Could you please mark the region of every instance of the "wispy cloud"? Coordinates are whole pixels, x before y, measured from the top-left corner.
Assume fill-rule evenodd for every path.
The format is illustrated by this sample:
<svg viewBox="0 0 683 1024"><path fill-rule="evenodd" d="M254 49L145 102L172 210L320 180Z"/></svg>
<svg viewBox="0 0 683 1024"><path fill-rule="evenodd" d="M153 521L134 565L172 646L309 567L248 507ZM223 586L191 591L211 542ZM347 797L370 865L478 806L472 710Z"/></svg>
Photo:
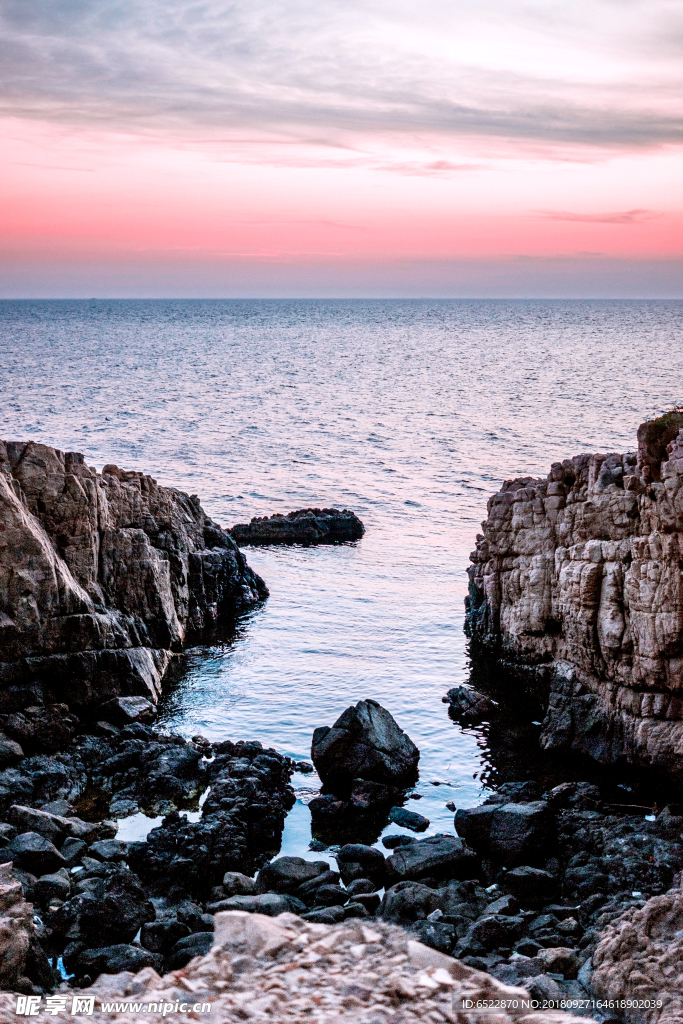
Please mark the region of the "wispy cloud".
<svg viewBox="0 0 683 1024"><path fill-rule="evenodd" d="M655 211L640 209L629 210L630 211L602 213L578 213L555 211L539 211L537 216L547 219L572 222L615 224L636 224L659 218L664 215Z"/></svg>
<svg viewBox="0 0 683 1024"><path fill-rule="evenodd" d="M408 0L253 0L248 4L225 0L47 0L0 0L0 59L3 69L0 109L6 113L125 130L242 133L246 128L299 142L323 136L329 146L347 146L351 137L381 132L445 137L484 136L596 146L648 146L683 142L683 121L678 100L683 42L683 6L676 0L578 0L572 5L549 4L546 0L484 0L467 6L441 0L417 7ZM409 173L446 173L460 169L437 160Z"/></svg>

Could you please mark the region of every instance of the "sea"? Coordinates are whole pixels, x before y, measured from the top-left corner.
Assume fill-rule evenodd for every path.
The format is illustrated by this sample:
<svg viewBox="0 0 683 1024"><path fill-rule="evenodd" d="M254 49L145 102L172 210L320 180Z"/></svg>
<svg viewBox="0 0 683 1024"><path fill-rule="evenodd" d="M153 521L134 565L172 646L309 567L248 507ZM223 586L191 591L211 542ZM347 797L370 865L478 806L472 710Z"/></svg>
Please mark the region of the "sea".
<svg viewBox="0 0 683 1024"><path fill-rule="evenodd" d="M471 677L463 613L469 558L490 497L506 478L546 474L552 462L581 453L634 450L638 423L683 401L683 303L675 301L425 300L85 300L0 302L0 437L32 440L81 453L99 470L106 462L149 473L160 482L198 495L209 514L226 528L258 516L315 506L350 508L367 527L362 541L342 546L245 549L248 561L267 583L271 597L178 658L160 706L159 724L187 736L202 734L210 739L254 739L298 760L309 760L313 728L332 724L347 706L371 697L386 707L421 750L419 781L406 805L430 819L426 835L454 831L451 806L472 807L500 782L533 777L550 784L572 769L538 761L538 723L524 707L509 712L512 743L494 741L487 725L465 729L449 717L443 694ZM314 857L308 802L320 787L316 775L295 774L297 801L286 822L281 853ZM122 825L121 838L143 836L157 820L138 818ZM384 823L366 841L405 830Z"/></svg>

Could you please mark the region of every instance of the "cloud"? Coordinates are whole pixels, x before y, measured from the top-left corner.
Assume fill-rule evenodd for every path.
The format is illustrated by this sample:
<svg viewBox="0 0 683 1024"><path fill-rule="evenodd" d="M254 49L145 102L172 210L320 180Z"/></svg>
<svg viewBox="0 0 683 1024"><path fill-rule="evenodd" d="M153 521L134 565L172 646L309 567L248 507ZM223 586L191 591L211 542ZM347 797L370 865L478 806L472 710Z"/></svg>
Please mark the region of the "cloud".
<svg viewBox="0 0 683 1024"><path fill-rule="evenodd" d="M484 0L468 5L439 0L418 7L410 0L252 0L249 4L229 0L43 0L0 0L0 59L3 69L0 109L9 114L130 131L260 133L295 142L322 136L330 146L349 146L350 140L384 132L411 138L433 135L452 140L467 135L603 147L640 147L683 142L683 121L678 102L683 32L683 9L677 0L576 0L571 6L548 0ZM414 174L458 170L437 159ZM659 45L665 25L667 47Z"/></svg>
<svg viewBox="0 0 683 1024"><path fill-rule="evenodd" d="M622 224L636 224L659 218L664 214L654 211L639 209L629 211L606 213L594 213L588 214L554 211L542 211L537 215L546 219L561 221L589 223Z"/></svg>

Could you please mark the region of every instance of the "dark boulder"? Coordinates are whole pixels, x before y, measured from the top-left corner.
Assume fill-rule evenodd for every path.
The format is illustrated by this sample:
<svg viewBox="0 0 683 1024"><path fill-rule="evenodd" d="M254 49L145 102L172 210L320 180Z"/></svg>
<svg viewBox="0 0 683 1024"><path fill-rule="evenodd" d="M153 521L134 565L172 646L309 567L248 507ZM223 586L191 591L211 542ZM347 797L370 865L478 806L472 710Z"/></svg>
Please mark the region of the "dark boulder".
<svg viewBox="0 0 683 1024"><path fill-rule="evenodd" d="M396 787L383 785L383 784L362 779L355 779L352 785L350 797L350 802L353 807L360 810L382 809L392 803L400 792Z"/></svg>
<svg viewBox="0 0 683 1024"><path fill-rule="evenodd" d="M317 907L342 905L348 901L349 896L346 890L339 885L325 884L317 888L314 893L315 906Z"/></svg>
<svg viewBox="0 0 683 1024"><path fill-rule="evenodd" d="M251 913L258 913L270 916L276 916L287 912L300 914L306 910L305 903L291 895L272 893L265 893L251 896L236 896L209 905L207 909L212 913L233 910L239 910Z"/></svg>
<svg viewBox="0 0 683 1024"><path fill-rule="evenodd" d="M312 923L325 924L334 924L345 920L346 916L345 909L341 906L336 906L332 907L326 907L310 911L301 915L303 919Z"/></svg>
<svg viewBox="0 0 683 1024"><path fill-rule="evenodd" d="M397 883L386 891L381 903L380 916L386 921L403 925L419 920L424 920L434 911L441 908L441 900L439 892L418 882L406 882Z"/></svg>
<svg viewBox="0 0 683 1024"><path fill-rule="evenodd" d="M21 868L37 876L53 872L65 866L65 861L57 848L47 839L35 832L30 831L17 835L8 846L6 856Z"/></svg>
<svg viewBox="0 0 683 1024"><path fill-rule="evenodd" d="M108 839L93 843L89 849L89 856L101 861L112 862L126 859L128 847L128 843L114 839Z"/></svg>
<svg viewBox="0 0 683 1024"><path fill-rule="evenodd" d="M368 699L346 709L332 727L321 727L314 730L311 753L312 759L323 783L334 790L349 790L354 780L359 778L388 785L410 785L415 781L420 751L406 734L401 730L389 712L375 701Z"/></svg>
<svg viewBox="0 0 683 1024"><path fill-rule="evenodd" d="M528 802L491 803L467 810L457 810L455 818L455 826L458 833L479 852L501 865L512 866L523 864L545 863L555 839L555 816L547 801L536 800Z"/></svg>
<svg viewBox="0 0 683 1024"><path fill-rule="evenodd" d="M517 939L521 938L524 928L525 920L522 916L486 915L481 917L471 925L466 937L470 940L479 943L488 951L502 946L507 947L512 947Z"/></svg>
<svg viewBox="0 0 683 1024"><path fill-rule="evenodd" d="M37 879L33 887L35 900L42 906L46 905L52 900L56 899L64 901L70 897L71 887L68 871L61 868L59 872L44 875Z"/></svg>
<svg viewBox="0 0 683 1024"><path fill-rule="evenodd" d="M456 810L454 822L456 832L461 837L475 850L486 853L488 852L491 827L495 806L486 804L472 808Z"/></svg>
<svg viewBox="0 0 683 1024"><path fill-rule="evenodd" d="M256 893L256 885L255 880L239 872L229 871L223 875L222 886L226 898L236 895L251 895Z"/></svg>
<svg viewBox="0 0 683 1024"><path fill-rule="evenodd" d="M255 892L261 894L270 892L281 893L290 893L304 883L311 881L329 870L331 865L325 861L317 861L311 862L299 857L285 856L278 858L263 866L257 874Z"/></svg>
<svg viewBox="0 0 683 1024"><path fill-rule="evenodd" d="M362 878L357 878L350 882L346 886L346 890L350 897L354 898L362 894L370 894L376 892L377 886L373 882L368 879Z"/></svg>
<svg viewBox="0 0 683 1024"><path fill-rule="evenodd" d="M107 868L109 875L84 880L90 883L88 890L75 896L61 908L60 914L64 919L66 925L76 923L82 939L87 946L97 948L116 944L132 942L142 925L155 919L156 911L135 875L125 869Z"/></svg>
<svg viewBox="0 0 683 1024"><path fill-rule="evenodd" d="M557 897L559 890L559 884L557 879L547 871L523 864L505 873L502 882L503 887L524 906L544 906Z"/></svg>
<svg viewBox="0 0 683 1024"><path fill-rule="evenodd" d="M428 877L460 879L472 878L478 874L479 862L476 855L461 838L448 835L438 835L413 842L406 846L400 847L387 859L387 873L390 880L400 881L407 880L417 880Z"/></svg>
<svg viewBox="0 0 683 1024"><path fill-rule="evenodd" d="M447 955L451 955L456 941L455 929L451 924L426 920L417 922L409 928L421 943Z"/></svg>
<svg viewBox="0 0 683 1024"><path fill-rule="evenodd" d="M341 877L345 885L357 879L367 879L375 883L380 887L384 884L386 873L386 861L382 853L373 847L360 844L345 844L336 856Z"/></svg>
<svg viewBox="0 0 683 1024"><path fill-rule="evenodd" d="M377 892L371 893L359 893L353 896L352 901L354 903L358 903L364 907L370 915L375 914L380 906L381 898Z"/></svg>
<svg viewBox="0 0 683 1024"><path fill-rule="evenodd" d="M3 769L11 765L16 763L24 758L24 753L19 743L0 734L0 769Z"/></svg>
<svg viewBox="0 0 683 1024"><path fill-rule="evenodd" d="M75 965L78 976L88 975L93 979L102 973L114 975L124 971L135 973L146 967L152 967L160 974L163 969L163 958L159 955L148 950L129 944L117 944L106 947L84 949L78 954Z"/></svg>
<svg viewBox="0 0 683 1024"><path fill-rule="evenodd" d="M143 947L155 953L167 954L179 940L191 934L190 927L174 918L146 923L142 926L140 941Z"/></svg>
<svg viewBox="0 0 683 1024"><path fill-rule="evenodd" d="M247 545L290 545L297 544L305 546L320 544L335 544L359 540L364 534L364 525L352 511L332 508L318 509L312 508L291 512L287 515L275 514L270 517L253 517L249 524L237 524L229 531L240 547Z"/></svg>
<svg viewBox="0 0 683 1024"><path fill-rule="evenodd" d="M179 970L196 957L206 955L213 945L213 934L209 932L201 932L186 936L178 941L171 950L164 963L164 971L167 973L174 970Z"/></svg>

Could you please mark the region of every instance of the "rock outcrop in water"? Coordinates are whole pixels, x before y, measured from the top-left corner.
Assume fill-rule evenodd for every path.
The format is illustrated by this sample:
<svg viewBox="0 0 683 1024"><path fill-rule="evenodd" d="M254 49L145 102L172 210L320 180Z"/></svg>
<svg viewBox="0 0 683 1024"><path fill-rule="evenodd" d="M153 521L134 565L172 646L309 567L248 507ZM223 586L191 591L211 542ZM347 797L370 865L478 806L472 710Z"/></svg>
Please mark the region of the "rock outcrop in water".
<svg viewBox="0 0 683 1024"><path fill-rule="evenodd" d="M235 540L240 546L295 545L308 546L322 544L337 544L361 539L365 531L364 525L352 511L332 508L319 509L312 508L291 512L287 515L275 514L270 517L253 517L249 524L237 524L230 531Z"/></svg>
<svg viewBox="0 0 683 1024"><path fill-rule="evenodd" d="M489 500L488 515L471 560L467 622L474 659L491 658L513 685L531 686L548 704L540 741L547 749L576 749L603 763L625 760L683 775L683 412L676 411L638 428L638 453L582 455L553 464L547 479L521 478L509 481Z"/></svg>
<svg viewBox="0 0 683 1024"><path fill-rule="evenodd" d="M0 711L11 711L43 702L45 692L73 707L84 707L121 694L142 695L156 702L162 677L172 651L180 649L189 634L215 621L223 608L251 605L268 594L264 582L251 571L231 536L208 518L196 497L158 484L148 475L107 465L101 474L86 465L82 456L30 442L0 442Z"/></svg>

